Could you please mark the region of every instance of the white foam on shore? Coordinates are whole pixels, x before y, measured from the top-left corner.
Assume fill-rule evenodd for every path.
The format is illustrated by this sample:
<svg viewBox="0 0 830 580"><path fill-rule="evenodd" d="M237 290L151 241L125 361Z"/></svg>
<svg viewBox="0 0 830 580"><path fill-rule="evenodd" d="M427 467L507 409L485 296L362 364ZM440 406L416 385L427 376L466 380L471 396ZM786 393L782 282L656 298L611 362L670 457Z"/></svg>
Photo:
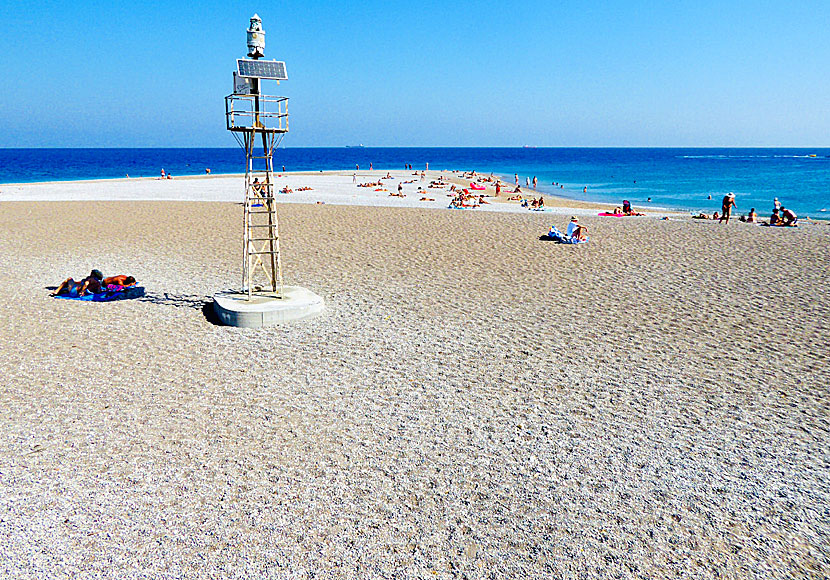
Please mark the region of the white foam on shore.
<svg viewBox="0 0 830 580"><path fill-rule="evenodd" d="M166 180L148 178L54 182L0 185L0 201L175 201L242 202L244 197L244 181L241 175L183 177ZM370 172L358 172L354 183L351 173L335 172L275 174L275 191L288 187L294 190L291 194L277 194L278 203L286 203L348 205L361 206L447 209L450 201L448 189L426 189L430 181L441 176L439 171L428 172L425 182L408 171L390 172L392 179L384 180L386 191L375 191L376 187L357 187L358 183L375 182L386 174L380 171ZM530 211L517 203L494 201L493 197L487 197L488 203L477 208L462 211L480 211L526 213ZM595 215L601 206L593 208L548 207L543 212L557 214ZM415 183L403 184L404 198L390 196L389 192L397 192L398 183L415 179ZM300 187L311 187L312 191L295 191ZM417 193L418 186L425 187L426 193ZM493 189L488 187L484 194L493 195ZM418 201L425 196L436 201ZM447 172L444 178L458 177Z"/></svg>

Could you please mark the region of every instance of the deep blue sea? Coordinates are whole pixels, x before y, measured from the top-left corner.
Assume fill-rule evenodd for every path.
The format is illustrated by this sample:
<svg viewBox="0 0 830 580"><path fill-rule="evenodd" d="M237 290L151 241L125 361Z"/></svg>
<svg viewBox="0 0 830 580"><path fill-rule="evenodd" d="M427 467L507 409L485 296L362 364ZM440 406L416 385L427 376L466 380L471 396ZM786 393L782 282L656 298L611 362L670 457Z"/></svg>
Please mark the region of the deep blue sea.
<svg viewBox="0 0 830 580"><path fill-rule="evenodd" d="M739 214L755 207L762 217L770 212L774 196L800 215L830 216L830 149L621 148L283 148L275 153L275 166L289 171L328 170L353 170L357 164L365 171L371 162L375 170L402 169L407 162L419 170L429 163L430 169L458 169L505 175L512 182L514 174L518 172L522 186L526 178L538 177L540 190L570 198L620 203L622 199L629 199L635 207L660 206L694 211L719 209L722 197L729 192L735 192ZM181 149L0 149L0 184L45 181L157 176L162 168L176 176L204 174L207 167L215 174L244 172L244 152L238 148Z"/></svg>

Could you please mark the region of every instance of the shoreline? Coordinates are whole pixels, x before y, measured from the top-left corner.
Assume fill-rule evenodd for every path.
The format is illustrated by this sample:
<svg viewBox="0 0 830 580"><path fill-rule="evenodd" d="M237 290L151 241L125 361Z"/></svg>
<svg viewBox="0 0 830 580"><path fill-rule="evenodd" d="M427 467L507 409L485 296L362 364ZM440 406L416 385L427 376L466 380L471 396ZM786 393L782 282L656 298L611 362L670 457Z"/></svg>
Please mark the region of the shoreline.
<svg viewBox="0 0 830 580"><path fill-rule="evenodd" d="M116 178L15 183L0 185L0 201L196 201L241 202L245 193L240 182L245 173L182 175L168 180L155 177ZM468 186L470 180L459 171L433 170L426 172L426 179L422 183L415 170L376 170L356 171L342 170L319 171L275 172L275 188L309 186L313 189L309 192L292 192L283 199L278 195L278 203L330 203L340 205L364 205L398 207L421 207L445 209L448 204L447 189L425 189L427 195L433 198L435 202L415 202L385 195L388 191L377 192L357 187L351 176L357 175L357 184L380 180L387 174L391 175L390 185L415 180L404 188L406 195L417 195L417 186L427 187L431 181L442 178L460 188ZM545 200L545 212L561 214L570 212L581 216L612 209L615 205L587 200L577 200L532 189L522 189L522 195L527 198L542 196ZM502 196L494 198L494 188L487 184L481 194L487 196L488 204L479 207L477 211L529 212L516 202L507 201L513 186L498 174L493 173L495 179L500 179L504 187ZM658 214L687 215L683 211L654 206L636 209L649 215ZM187 187L174 187L183 182Z"/></svg>
<svg viewBox="0 0 830 580"><path fill-rule="evenodd" d="M11 183L0 185L0 202L51 201L148 201L241 203L244 196L242 184L244 173L181 175L168 180L157 177L141 177ZM432 209L448 209L447 190L427 189L426 193L435 201L427 202L415 201L416 188L441 177L458 188L467 187L471 179L458 170L430 170L424 183L419 180L420 170L376 170L350 170L275 172L275 188L311 186L312 191L277 196L277 203L324 204L389 207L418 207ZM522 189L525 199L541 196L545 199L545 210L530 210L508 199L514 186L503 175L493 172L494 179L500 180L504 186L501 198L494 198L494 189L489 183L483 192L488 203L470 211L513 213L548 213L554 215L594 216L601 212L610 211L621 204L575 199L532 189ZM392 175L390 186L416 178L416 183L406 185L407 200L388 196L389 190L378 192L356 186L350 178L356 173L358 182L363 183L384 178L386 173ZM695 212L686 209L642 204L632 209L646 214L645 218L666 217L673 219L691 219ZM801 224L823 225L830 223L830 218L801 216ZM731 221L738 221L743 212L736 212ZM477 173L478 178L487 178L490 174Z"/></svg>

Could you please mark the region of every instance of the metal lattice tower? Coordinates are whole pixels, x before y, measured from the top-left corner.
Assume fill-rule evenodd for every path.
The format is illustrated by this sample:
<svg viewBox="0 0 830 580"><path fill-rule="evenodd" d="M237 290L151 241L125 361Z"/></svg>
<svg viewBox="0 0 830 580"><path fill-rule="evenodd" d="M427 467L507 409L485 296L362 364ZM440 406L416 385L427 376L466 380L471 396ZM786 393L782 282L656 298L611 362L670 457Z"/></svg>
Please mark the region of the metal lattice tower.
<svg viewBox="0 0 830 580"><path fill-rule="evenodd" d="M234 74L234 93L225 97L226 113L226 126L246 153L245 194L243 221L243 272L242 288L250 300L254 294L270 292L280 298L284 297L278 219L276 210L273 174L273 154L288 129L287 98L260 94L261 80L287 80L284 62L258 60L264 53L264 34L259 16L253 15L248 33L248 55L253 60L237 59L237 70Z"/></svg>

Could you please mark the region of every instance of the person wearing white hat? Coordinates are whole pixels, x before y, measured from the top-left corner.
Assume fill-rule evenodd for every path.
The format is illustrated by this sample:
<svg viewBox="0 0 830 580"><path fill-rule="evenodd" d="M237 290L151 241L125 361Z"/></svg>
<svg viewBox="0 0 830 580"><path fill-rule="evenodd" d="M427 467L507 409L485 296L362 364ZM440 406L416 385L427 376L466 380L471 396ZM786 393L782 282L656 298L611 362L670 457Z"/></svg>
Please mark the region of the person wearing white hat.
<svg viewBox="0 0 830 580"><path fill-rule="evenodd" d="M731 216L731 211L733 207L736 207L735 201L735 197L734 193L729 192L723 199L722 206L722 214L720 218L720 223L728 223Z"/></svg>
<svg viewBox="0 0 830 580"><path fill-rule="evenodd" d="M587 227L580 225L576 216L572 216L569 224L567 228L567 237L571 239L575 239L579 241L583 241L587 239Z"/></svg>

